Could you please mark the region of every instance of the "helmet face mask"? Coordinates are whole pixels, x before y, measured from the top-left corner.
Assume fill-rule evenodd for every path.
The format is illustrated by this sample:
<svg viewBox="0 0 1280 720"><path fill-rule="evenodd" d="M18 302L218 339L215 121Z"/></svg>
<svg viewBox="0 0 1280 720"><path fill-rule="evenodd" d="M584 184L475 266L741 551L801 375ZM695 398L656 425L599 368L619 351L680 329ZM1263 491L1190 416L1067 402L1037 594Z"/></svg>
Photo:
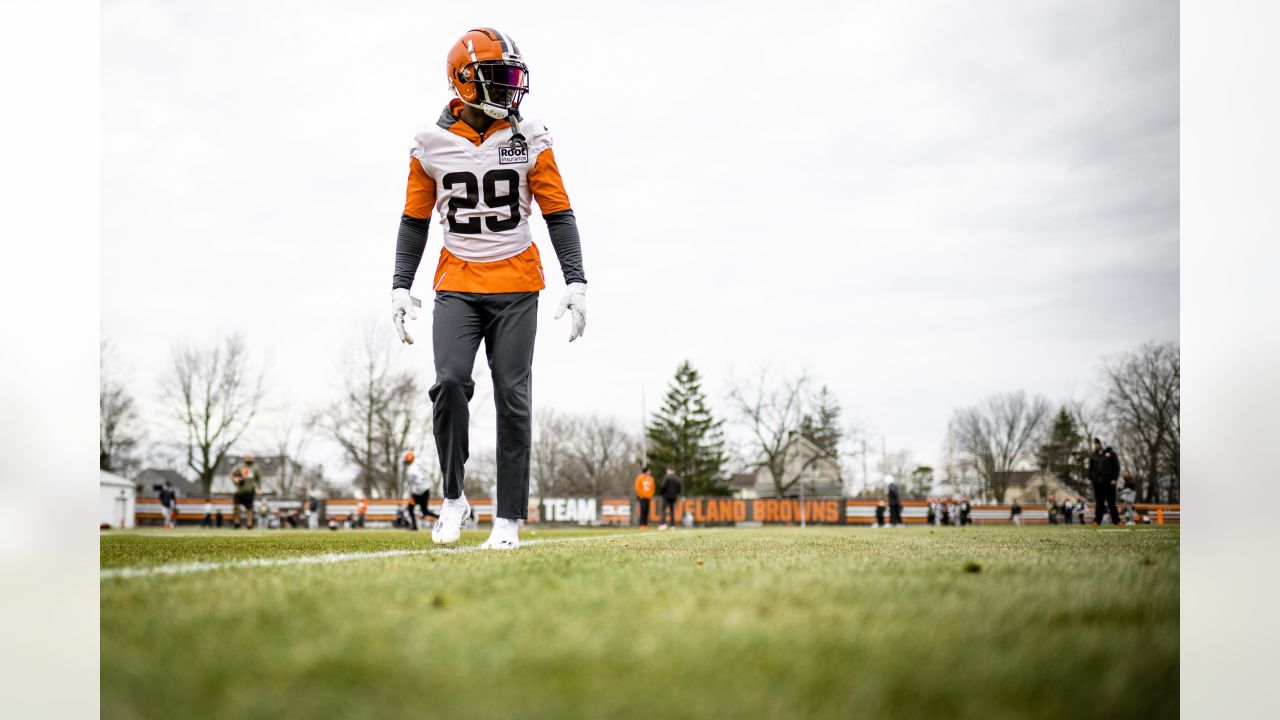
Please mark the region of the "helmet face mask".
<svg viewBox="0 0 1280 720"><path fill-rule="evenodd" d="M495 117L503 119L513 112L517 112L524 95L529 91L529 72L523 64L510 64L502 62L479 62L467 66L461 73L463 77L473 77L472 83L476 88L476 93L482 110L492 115L490 108L501 113Z"/></svg>

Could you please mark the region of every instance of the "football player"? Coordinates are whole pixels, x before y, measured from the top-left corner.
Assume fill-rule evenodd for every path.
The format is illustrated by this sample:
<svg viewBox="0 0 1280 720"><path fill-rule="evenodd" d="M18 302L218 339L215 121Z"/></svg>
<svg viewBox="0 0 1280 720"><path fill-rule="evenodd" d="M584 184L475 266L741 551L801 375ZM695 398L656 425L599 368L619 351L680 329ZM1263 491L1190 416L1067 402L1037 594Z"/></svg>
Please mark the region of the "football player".
<svg viewBox="0 0 1280 720"><path fill-rule="evenodd" d="M424 522L428 516L439 518L436 514L431 512L429 504L431 483L426 473L420 466L415 464L416 456L412 450L404 452L403 461L405 468L406 492L404 499L413 503L408 506L408 512L411 530L418 531L417 510L421 510Z"/></svg>
<svg viewBox="0 0 1280 720"><path fill-rule="evenodd" d="M492 533L482 547L494 549L518 548L518 521L527 517L531 431L530 390L538 295L545 285L539 250L532 240L529 219L535 200L546 224L567 287L554 318L571 312L570 342L584 334L586 282L576 221L553 154L551 136L544 122L520 116L519 106L530 88L529 71L514 40L493 28L477 28L466 32L447 54L446 75L454 96L437 120L417 133L412 143L406 201L397 238L392 293L393 321L402 343L414 342L403 323L416 317L417 300L409 294L426 244L430 217L434 209L442 227L442 247L433 277L432 339L436 377L429 394L433 404L433 429L443 477L444 501L431 535L435 543L455 543L471 510L462 487L468 450L469 403L474 387L471 372L479 345L483 339L493 382L497 419L497 505Z"/></svg>

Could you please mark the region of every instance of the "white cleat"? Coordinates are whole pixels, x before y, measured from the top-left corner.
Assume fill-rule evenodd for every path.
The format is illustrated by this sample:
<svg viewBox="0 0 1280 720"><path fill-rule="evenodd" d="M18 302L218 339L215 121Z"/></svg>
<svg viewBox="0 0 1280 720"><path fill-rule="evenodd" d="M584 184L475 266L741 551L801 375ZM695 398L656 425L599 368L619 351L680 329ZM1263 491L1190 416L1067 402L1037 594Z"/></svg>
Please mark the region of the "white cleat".
<svg viewBox="0 0 1280 720"><path fill-rule="evenodd" d="M471 511L469 504L464 495L455 500L445 499L439 517L432 527L431 536L433 542L437 544L453 544L459 540L462 525L467 519Z"/></svg>
<svg viewBox="0 0 1280 720"><path fill-rule="evenodd" d="M502 518L495 518L493 528L489 537L480 547L489 550L512 550L519 547L518 530L518 521Z"/></svg>

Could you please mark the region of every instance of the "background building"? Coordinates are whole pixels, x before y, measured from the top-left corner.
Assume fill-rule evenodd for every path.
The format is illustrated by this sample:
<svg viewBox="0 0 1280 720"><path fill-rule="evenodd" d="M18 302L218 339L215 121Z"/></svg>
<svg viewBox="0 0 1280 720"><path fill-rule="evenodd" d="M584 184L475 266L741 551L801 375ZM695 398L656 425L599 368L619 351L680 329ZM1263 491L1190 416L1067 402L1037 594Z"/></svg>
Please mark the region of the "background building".
<svg viewBox="0 0 1280 720"><path fill-rule="evenodd" d="M805 496L842 496L843 490L839 465L836 459L827 454L815 444L799 433L792 433L789 441L782 454L784 460L783 483L791 483L780 495L772 472L767 463L761 462L755 468L755 498L799 497L803 481ZM795 481L798 476L801 480Z"/></svg>
<svg viewBox="0 0 1280 720"><path fill-rule="evenodd" d="M135 527L136 490L134 484L125 478L107 471L100 471L100 525L119 529Z"/></svg>

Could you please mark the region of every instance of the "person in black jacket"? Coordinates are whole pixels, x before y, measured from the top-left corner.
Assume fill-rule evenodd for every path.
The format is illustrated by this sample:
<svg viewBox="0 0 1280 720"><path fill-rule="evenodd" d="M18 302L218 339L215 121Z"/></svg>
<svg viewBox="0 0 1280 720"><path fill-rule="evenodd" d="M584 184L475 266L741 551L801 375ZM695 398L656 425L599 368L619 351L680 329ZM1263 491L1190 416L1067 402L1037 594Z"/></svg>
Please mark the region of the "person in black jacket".
<svg viewBox="0 0 1280 720"><path fill-rule="evenodd" d="M1105 500L1105 492L1102 486L1103 468L1104 459L1102 442L1096 436L1093 440L1093 450L1088 461L1087 476L1093 490L1095 503L1094 525L1099 525ZM1080 519L1083 523L1083 513Z"/></svg>
<svg viewBox="0 0 1280 720"><path fill-rule="evenodd" d="M166 480L162 485L156 486L159 496L163 517L163 528L170 529L176 527L176 500L178 493L170 481Z"/></svg>
<svg viewBox="0 0 1280 720"><path fill-rule="evenodd" d="M661 524L659 529L664 530L675 525L675 505L682 491L682 486L673 469L668 467L660 489L660 494L663 501L660 516Z"/></svg>
<svg viewBox="0 0 1280 720"><path fill-rule="evenodd" d="M902 508L899 488L892 475L886 475L884 481L887 487L887 497L890 513L890 526L902 526L902 519L901 510Z"/></svg>
<svg viewBox="0 0 1280 720"><path fill-rule="evenodd" d="M1098 507L1095 516L1100 523L1101 515L1104 511L1103 505L1105 501L1105 512L1110 514L1112 524L1119 526L1123 524L1117 505L1117 488L1121 470L1118 455L1112 447L1108 446L1103 453L1101 469L1102 481L1101 485L1102 493L1098 501Z"/></svg>

